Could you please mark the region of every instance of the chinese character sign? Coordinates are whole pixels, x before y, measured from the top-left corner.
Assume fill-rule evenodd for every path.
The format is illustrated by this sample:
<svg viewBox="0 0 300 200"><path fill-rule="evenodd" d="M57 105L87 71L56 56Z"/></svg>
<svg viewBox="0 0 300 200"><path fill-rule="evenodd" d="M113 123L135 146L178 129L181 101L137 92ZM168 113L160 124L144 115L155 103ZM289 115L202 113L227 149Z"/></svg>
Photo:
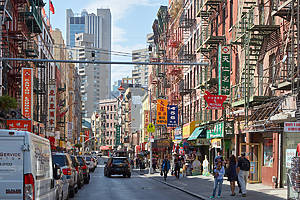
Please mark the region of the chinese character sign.
<svg viewBox="0 0 300 200"><path fill-rule="evenodd" d="M150 111L148 110L144 110L144 137L145 141L148 141L149 137L149 134L147 130L147 126L149 125L150 119Z"/></svg>
<svg viewBox="0 0 300 200"><path fill-rule="evenodd" d="M231 61L230 46L220 46L219 49L219 95L230 95L230 79Z"/></svg>
<svg viewBox="0 0 300 200"><path fill-rule="evenodd" d="M26 118L28 119L32 119L33 107L33 72L32 68L22 68L22 115Z"/></svg>
<svg viewBox="0 0 300 200"><path fill-rule="evenodd" d="M7 120L7 125L9 130L14 130L25 131L32 132L32 121L30 120Z"/></svg>
<svg viewBox="0 0 300 200"><path fill-rule="evenodd" d="M85 133L85 140L86 142L89 138L89 130L86 130Z"/></svg>
<svg viewBox="0 0 300 200"><path fill-rule="evenodd" d="M168 108L167 113L167 126L170 127L177 127L178 125L178 106L174 105L170 105L166 108Z"/></svg>
<svg viewBox="0 0 300 200"><path fill-rule="evenodd" d="M167 111L168 101L164 99L158 99L157 102L157 111L156 124L161 124L159 125L167 124Z"/></svg>
<svg viewBox="0 0 300 200"><path fill-rule="evenodd" d="M54 84L49 84L49 93L48 98L49 98L48 102L49 100L48 117L48 127L52 129L56 128L55 127L56 121L56 85Z"/></svg>
<svg viewBox="0 0 300 200"><path fill-rule="evenodd" d="M116 128L116 134L115 145L119 145L122 143L120 141L121 129L120 125L117 125Z"/></svg>
<svg viewBox="0 0 300 200"><path fill-rule="evenodd" d="M206 93L205 91L206 95L204 95L204 98L208 105L206 109L224 109L223 104L224 102L227 98L227 96L223 95L214 95L210 94L207 90Z"/></svg>

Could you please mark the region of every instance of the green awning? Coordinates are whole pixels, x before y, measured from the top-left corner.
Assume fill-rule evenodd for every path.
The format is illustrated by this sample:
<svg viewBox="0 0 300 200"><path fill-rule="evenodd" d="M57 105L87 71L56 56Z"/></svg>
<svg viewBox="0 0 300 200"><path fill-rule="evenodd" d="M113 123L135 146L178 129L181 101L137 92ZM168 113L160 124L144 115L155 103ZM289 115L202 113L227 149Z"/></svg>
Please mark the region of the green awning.
<svg viewBox="0 0 300 200"><path fill-rule="evenodd" d="M201 134L204 130L203 128L198 127L196 128L195 129L192 134L188 139L188 141L192 140L196 140Z"/></svg>

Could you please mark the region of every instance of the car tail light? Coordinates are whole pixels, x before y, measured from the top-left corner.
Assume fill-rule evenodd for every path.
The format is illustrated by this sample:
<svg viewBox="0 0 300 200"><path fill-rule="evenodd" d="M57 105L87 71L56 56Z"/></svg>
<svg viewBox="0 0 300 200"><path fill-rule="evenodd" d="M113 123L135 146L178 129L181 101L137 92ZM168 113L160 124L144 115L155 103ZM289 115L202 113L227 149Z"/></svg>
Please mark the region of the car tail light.
<svg viewBox="0 0 300 200"><path fill-rule="evenodd" d="M75 167L76 171L79 172L79 167L77 167L79 166Z"/></svg>
<svg viewBox="0 0 300 200"><path fill-rule="evenodd" d="M35 198L34 191L35 193L34 188L35 190L34 182L34 178L32 174L25 174L24 177L24 192L23 199L26 200L34 200Z"/></svg>
<svg viewBox="0 0 300 200"><path fill-rule="evenodd" d="M62 170L64 175L71 175L72 173L70 168L67 168Z"/></svg>

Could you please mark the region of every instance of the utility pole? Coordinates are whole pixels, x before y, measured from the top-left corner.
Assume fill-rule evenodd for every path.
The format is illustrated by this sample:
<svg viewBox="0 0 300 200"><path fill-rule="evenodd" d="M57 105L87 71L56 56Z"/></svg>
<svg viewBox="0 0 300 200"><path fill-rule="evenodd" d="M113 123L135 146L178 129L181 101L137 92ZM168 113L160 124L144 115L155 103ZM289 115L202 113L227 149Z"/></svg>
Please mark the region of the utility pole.
<svg viewBox="0 0 300 200"><path fill-rule="evenodd" d="M152 134L151 131L149 136L150 146L150 161L149 174L153 174L153 170L152 165L153 164L152 161L153 157L152 159L153 155L151 154L153 154L152 149ZM149 89L150 95L149 94L150 103L149 101L150 111L150 123L152 123L152 112L151 107L152 109L151 104L151 89Z"/></svg>

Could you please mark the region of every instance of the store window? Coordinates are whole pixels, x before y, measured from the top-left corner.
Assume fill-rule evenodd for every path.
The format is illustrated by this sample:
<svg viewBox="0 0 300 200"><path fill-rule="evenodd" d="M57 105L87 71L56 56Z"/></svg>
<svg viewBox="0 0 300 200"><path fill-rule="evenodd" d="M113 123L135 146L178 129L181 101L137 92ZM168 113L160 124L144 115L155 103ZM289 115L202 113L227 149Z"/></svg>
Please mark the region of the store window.
<svg viewBox="0 0 300 200"><path fill-rule="evenodd" d="M273 154L273 139L265 139L264 142L264 166L267 167L273 167L273 159L274 161Z"/></svg>

